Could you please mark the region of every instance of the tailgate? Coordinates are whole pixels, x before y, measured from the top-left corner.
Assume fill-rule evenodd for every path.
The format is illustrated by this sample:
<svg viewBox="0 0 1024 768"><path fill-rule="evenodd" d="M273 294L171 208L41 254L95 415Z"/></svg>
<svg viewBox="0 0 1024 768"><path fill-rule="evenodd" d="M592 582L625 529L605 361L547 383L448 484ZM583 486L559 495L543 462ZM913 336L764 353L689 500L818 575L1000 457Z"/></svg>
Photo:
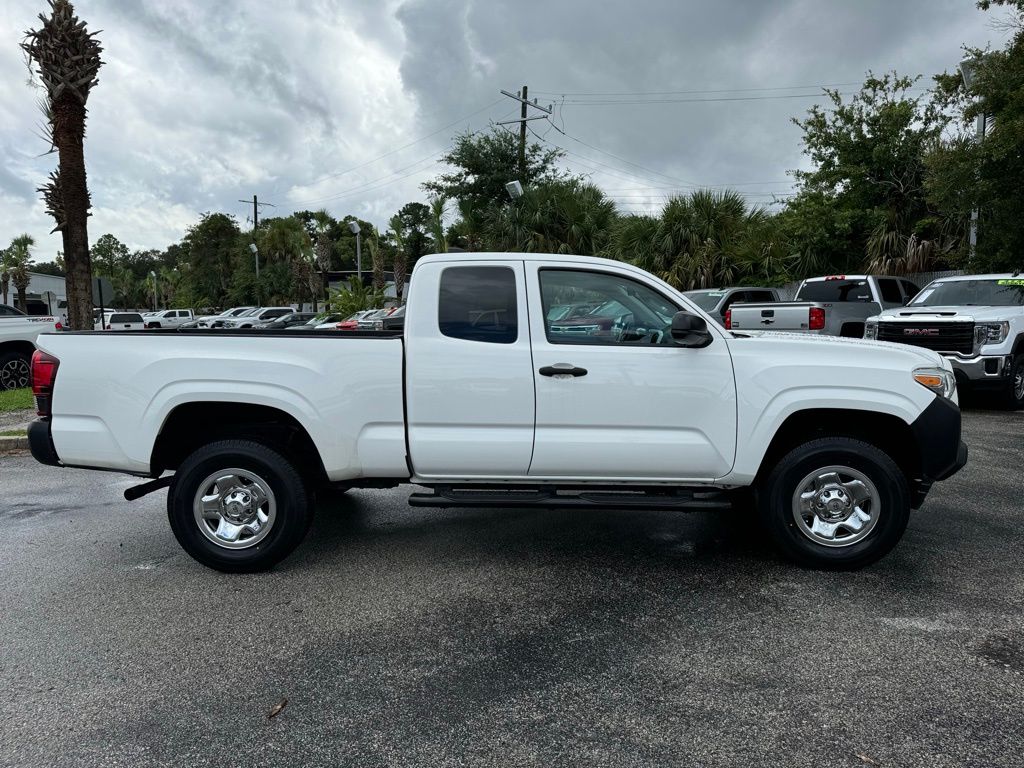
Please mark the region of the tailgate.
<svg viewBox="0 0 1024 768"><path fill-rule="evenodd" d="M741 303L733 304L730 309L729 328L733 330L762 330L803 331L810 330L810 310L817 305L811 302L778 302L771 303L745 304Z"/></svg>

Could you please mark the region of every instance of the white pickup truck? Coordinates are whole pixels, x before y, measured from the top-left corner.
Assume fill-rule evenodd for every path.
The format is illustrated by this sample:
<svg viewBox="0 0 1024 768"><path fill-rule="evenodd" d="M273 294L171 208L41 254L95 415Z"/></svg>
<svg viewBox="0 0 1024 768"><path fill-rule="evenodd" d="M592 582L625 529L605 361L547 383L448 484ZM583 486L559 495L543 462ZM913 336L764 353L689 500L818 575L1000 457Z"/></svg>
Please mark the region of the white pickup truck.
<svg viewBox="0 0 1024 768"><path fill-rule="evenodd" d="M57 318L50 316L29 316L7 305L0 304L0 391L28 387L30 378L30 360L36 348L36 340L41 333L61 330L62 326Z"/></svg>
<svg viewBox="0 0 1024 768"><path fill-rule="evenodd" d="M904 343L937 351L949 360L961 384L988 395L999 405L1010 410L1024 409L1024 276L1014 274L965 275L941 278L930 283L904 308L887 311L868 319L865 330L865 338Z"/></svg>
<svg viewBox="0 0 1024 768"><path fill-rule="evenodd" d="M467 253L424 256L414 268L404 331L335 334L249 330L68 333L42 337L32 374L40 415L28 431L32 453L44 464L114 470L154 479L126 492L128 499L167 486L169 523L180 544L199 562L227 572L270 568L298 545L310 525L315 490L418 484L409 503L425 506L555 507L704 510L726 507L739 489L755 488L759 517L784 555L816 567L859 568L893 548L934 481L949 477L966 462L954 378L949 363L933 351L867 341L774 334L729 333L669 285L632 265L600 259L560 255ZM582 302L620 306L612 320L582 329L558 324L556 307Z"/></svg>

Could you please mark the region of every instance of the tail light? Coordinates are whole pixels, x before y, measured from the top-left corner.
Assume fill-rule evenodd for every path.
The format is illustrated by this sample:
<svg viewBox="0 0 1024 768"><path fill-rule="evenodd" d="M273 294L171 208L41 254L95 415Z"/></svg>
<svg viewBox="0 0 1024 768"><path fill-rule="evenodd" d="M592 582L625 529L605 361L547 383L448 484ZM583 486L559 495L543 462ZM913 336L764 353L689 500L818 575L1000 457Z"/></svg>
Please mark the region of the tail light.
<svg viewBox="0 0 1024 768"><path fill-rule="evenodd" d="M31 365L31 381L33 394L36 400L37 410L37 415L47 417L51 415L53 386L59 365L59 361L56 357L37 349L33 355Z"/></svg>
<svg viewBox="0 0 1024 768"><path fill-rule="evenodd" d="M56 323L55 321L55 331L62 331L63 329L62 322L61 324L58 320Z"/></svg>
<svg viewBox="0 0 1024 768"><path fill-rule="evenodd" d="M731 319L731 308L726 310L724 318L725 328L730 331L732 326Z"/></svg>
<svg viewBox="0 0 1024 768"><path fill-rule="evenodd" d="M811 307L809 310L809 322L808 326L809 330L823 330L825 326L825 309L818 307Z"/></svg>

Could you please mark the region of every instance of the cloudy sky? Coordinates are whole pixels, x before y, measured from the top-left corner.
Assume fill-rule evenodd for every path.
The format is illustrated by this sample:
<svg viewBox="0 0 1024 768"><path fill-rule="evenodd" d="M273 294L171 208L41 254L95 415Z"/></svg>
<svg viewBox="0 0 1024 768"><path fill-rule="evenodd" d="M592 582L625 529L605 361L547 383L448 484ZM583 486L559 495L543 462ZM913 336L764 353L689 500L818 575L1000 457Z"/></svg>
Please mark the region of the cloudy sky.
<svg viewBox="0 0 1024 768"><path fill-rule="evenodd" d="M629 3L569 0L78 0L75 8L92 29L101 29L106 63L90 99L86 154L94 208L90 236L111 232L134 248L163 247L178 240L203 210L235 214L244 227L252 209L237 201L254 195L277 205L262 215L325 207L338 217L350 213L381 224L405 202L424 198L418 184L440 171L438 159L458 131L479 129L517 114L517 105L498 92L529 84L530 95L555 106L554 125L537 120L530 124L543 139L568 150L564 165L602 185L624 210L648 210L688 185L734 185L754 203L767 203L791 189L787 170L803 166L798 129L789 122L815 102L825 84L852 92L868 70L928 75L956 66L963 44L1002 46L1007 36L968 0L633 0ZM0 246L24 230L37 237L36 259L52 259L61 244L34 190L56 162L39 137L40 116L18 43L45 0L0 0Z"/></svg>

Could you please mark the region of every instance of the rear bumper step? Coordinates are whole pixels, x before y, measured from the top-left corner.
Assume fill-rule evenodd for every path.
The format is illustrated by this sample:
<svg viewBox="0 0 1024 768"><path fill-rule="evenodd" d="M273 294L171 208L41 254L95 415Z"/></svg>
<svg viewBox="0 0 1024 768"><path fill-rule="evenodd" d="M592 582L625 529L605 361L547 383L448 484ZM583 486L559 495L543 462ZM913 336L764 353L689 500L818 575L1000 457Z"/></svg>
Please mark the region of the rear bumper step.
<svg viewBox="0 0 1024 768"><path fill-rule="evenodd" d="M532 508L548 509L565 508L607 508L673 511L692 511L725 509L731 506L726 493L714 489L658 491L606 490L581 490L570 492L546 489L473 488L468 489L446 486L434 488L432 493L413 493L409 498L410 506L449 508L461 507Z"/></svg>

